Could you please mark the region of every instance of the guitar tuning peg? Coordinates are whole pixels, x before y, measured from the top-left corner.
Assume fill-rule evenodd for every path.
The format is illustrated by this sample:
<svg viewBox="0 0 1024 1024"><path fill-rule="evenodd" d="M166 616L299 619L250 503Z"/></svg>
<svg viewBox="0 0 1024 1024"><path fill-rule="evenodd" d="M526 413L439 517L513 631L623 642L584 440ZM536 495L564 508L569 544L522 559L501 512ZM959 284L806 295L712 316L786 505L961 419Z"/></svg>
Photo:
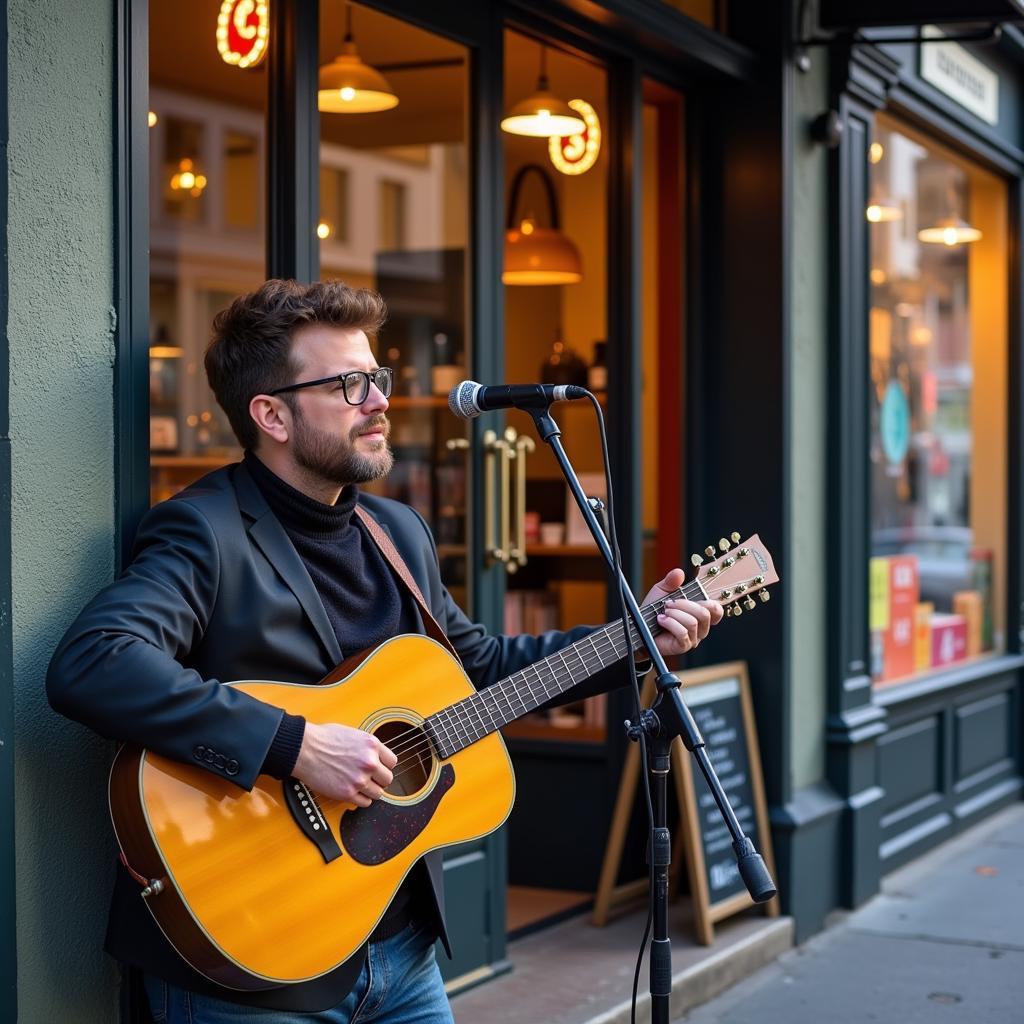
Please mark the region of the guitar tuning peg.
<svg viewBox="0 0 1024 1024"><path fill-rule="evenodd" d="M707 557L711 558L715 556L716 550L713 545L709 545L709 546L705 548L704 553Z"/></svg>
<svg viewBox="0 0 1024 1024"><path fill-rule="evenodd" d="M741 535L737 532L734 532L729 536L734 545L739 543L741 539Z"/></svg>
<svg viewBox="0 0 1024 1024"><path fill-rule="evenodd" d="M731 617L734 613L734 606L730 604L726 606L725 611L725 617Z"/></svg>
<svg viewBox="0 0 1024 1024"><path fill-rule="evenodd" d="M770 594L768 590L764 589L759 592L759 597L762 603L767 603L770 599Z"/></svg>
<svg viewBox="0 0 1024 1024"><path fill-rule="evenodd" d="M750 611L754 610L756 608L756 604L753 598L748 596L743 603L747 610Z"/></svg>
<svg viewBox="0 0 1024 1024"><path fill-rule="evenodd" d="M730 549L731 545L727 539L723 537L719 540L718 545L719 549L723 552L726 552Z"/></svg>
<svg viewBox="0 0 1024 1024"><path fill-rule="evenodd" d="M736 617L741 616L743 612L742 607L738 604L729 606L733 608L733 616Z"/></svg>
<svg viewBox="0 0 1024 1024"><path fill-rule="evenodd" d="M703 558L698 554L694 553L691 557L691 566L697 567L703 564Z"/></svg>

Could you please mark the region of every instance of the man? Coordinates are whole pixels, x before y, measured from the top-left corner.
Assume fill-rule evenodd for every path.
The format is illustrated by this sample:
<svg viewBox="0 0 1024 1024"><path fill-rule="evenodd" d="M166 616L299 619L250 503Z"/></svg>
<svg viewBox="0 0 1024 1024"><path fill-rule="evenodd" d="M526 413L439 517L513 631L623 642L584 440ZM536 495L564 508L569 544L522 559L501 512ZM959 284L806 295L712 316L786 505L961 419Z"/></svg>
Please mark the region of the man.
<svg viewBox="0 0 1024 1024"><path fill-rule="evenodd" d="M314 684L347 657L399 633L424 633L424 621L408 587L398 579L368 529L354 513L357 503L386 530L476 687L486 686L586 635L586 628L536 637L493 637L467 619L442 585L434 542L423 519L407 505L361 493L357 485L386 476L393 463L386 414L394 374L376 363L369 340L382 326L386 310L379 295L335 282L303 284L273 279L217 316L205 363L210 384L245 452L242 462L215 471L146 514L129 567L82 611L54 655L46 682L53 707L100 733L206 769L248 791L261 773L280 779L295 776L320 794L366 807L389 787L397 757L372 734L343 725L308 722L222 684L246 677ZM126 870L118 871L106 947L120 961L141 968L155 1019L176 1024L262 1019L280 1024L311 1019L346 1024L356 1021L441 1023L452 1020L432 950L437 937L446 945L440 853L424 857L410 873L369 940L368 950L316 981L253 993L229 992L197 973L170 946L143 905L138 885ZM719 604L680 601L659 619L659 647L667 657L692 650L723 615ZM620 684L623 669L613 666L593 676L574 698ZM679 588L684 574L676 568L648 594L647 602Z"/></svg>

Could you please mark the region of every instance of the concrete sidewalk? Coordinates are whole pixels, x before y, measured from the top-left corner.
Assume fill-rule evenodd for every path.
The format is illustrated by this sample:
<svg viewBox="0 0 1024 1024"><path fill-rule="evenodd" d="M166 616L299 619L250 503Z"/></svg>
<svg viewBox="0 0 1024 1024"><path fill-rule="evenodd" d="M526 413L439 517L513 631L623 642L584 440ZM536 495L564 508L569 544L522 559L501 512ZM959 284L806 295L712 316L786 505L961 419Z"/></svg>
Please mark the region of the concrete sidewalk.
<svg viewBox="0 0 1024 1024"><path fill-rule="evenodd" d="M847 1024L866 1022L996 1024L1024 1021L1024 805L1017 804L886 878L880 895L801 947L787 953L724 994L676 1019L692 1024Z"/></svg>

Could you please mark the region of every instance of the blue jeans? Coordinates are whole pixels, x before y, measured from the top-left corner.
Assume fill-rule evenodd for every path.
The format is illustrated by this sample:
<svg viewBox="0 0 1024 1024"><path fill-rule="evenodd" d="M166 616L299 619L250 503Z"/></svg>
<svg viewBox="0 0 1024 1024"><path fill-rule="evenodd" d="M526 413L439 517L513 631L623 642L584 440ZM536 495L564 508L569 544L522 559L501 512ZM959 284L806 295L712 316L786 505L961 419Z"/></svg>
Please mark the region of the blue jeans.
<svg viewBox="0 0 1024 1024"><path fill-rule="evenodd" d="M370 944L366 962L356 984L345 999L335 1007L318 1013L307 1013L256 1008L186 991L147 974L144 979L154 1021L160 1024L296 1024L453 1024L453 1019L434 953L434 939L431 931L413 925L388 940Z"/></svg>

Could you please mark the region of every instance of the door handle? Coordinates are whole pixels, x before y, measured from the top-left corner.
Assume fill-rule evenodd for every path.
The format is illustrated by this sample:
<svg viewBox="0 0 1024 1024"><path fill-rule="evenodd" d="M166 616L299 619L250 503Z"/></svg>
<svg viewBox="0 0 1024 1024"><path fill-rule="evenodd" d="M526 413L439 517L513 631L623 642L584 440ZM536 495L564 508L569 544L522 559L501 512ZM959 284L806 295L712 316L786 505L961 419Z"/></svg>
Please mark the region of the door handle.
<svg viewBox="0 0 1024 1024"><path fill-rule="evenodd" d="M515 506L516 510L514 530L515 542L510 551L510 572L512 564L518 567L525 566L527 561L526 546L526 456L535 450L536 446L532 438L522 435L515 435L515 431L510 428L506 432L506 437L510 444L515 461L516 478L515 487ZM511 431L513 437L508 436Z"/></svg>
<svg viewBox="0 0 1024 1024"><path fill-rule="evenodd" d="M485 517L484 533L485 560L488 565L499 563L506 566L511 573L519 564L510 562L511 554L509 493L510 487L510 461L516 456L506 437L500 437L492 430L486 430L482 437L485 465ZM495 539L495 528L496 520L499 526L499 538Z"/></svg>

